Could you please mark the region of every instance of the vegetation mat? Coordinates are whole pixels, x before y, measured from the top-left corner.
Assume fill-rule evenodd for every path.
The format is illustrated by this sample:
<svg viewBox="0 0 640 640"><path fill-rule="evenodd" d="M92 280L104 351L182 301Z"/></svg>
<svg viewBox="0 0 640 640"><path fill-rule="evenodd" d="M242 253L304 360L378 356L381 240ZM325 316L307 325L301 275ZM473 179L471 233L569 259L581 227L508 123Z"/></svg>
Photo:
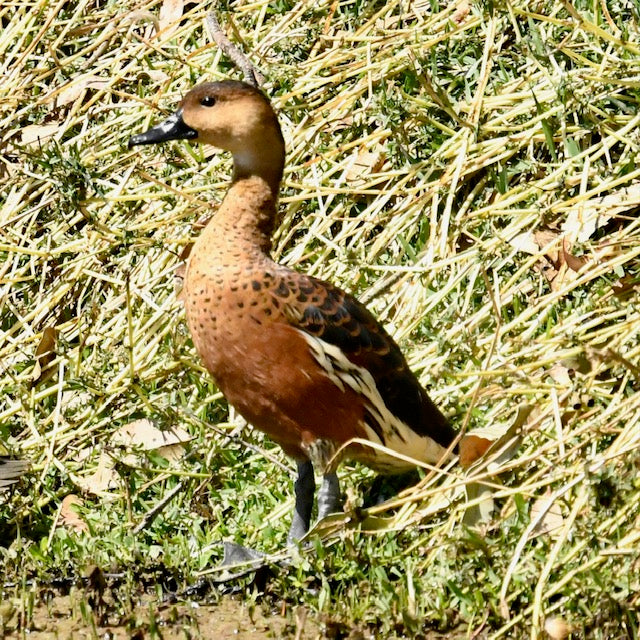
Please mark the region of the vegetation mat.
<svg viewBox="0 0 640 640"><path fill-rule="evenodd" d="M216 603L224 590L235 590L239 606L276 614L285 621L278 634L302 637L308 619L318 634L335 637L637 638L640 583L640 252L638 208L640 204L640 42L638 5L630 0L379 1L341 0L232 2L27 0L0 6L0 431L5 453L31 460L31 473L0 497L0 576L4 584L0 627L19 638L43 629L37 610L47 606L52 621L64 616L50 603L69 596L89 638L110 627L112 636L205 637L187 615L157 617L161 605ZM497 444L466 471L455 460L441 469L421 469L418 484L375 506L368 506L377 486L369 469L344 463L340 473L346 493L345 513L317 527L310 548L272 566L272 576L247 576L218 587L221 540L242 542L269 554L283 550L292 502L292 463L270 442L237 420L199 362L186 329L179 294L182 254L224 194L231 168L229 155L183 142L129 151L126 141L171 112L195 82L241 76L206 29L206 13L214 10L225 33L265 76L264 89L278 110L288 150L274 254L282 263L339 284L368 304L401 345L413 369L454 425Z"/></svg>

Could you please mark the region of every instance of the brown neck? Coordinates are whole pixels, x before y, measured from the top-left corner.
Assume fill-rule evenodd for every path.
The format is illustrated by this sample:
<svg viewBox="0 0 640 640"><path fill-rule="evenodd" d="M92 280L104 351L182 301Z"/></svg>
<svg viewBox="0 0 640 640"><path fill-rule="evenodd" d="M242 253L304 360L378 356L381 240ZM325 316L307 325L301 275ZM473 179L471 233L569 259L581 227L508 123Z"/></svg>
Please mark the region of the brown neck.
<svg viewBox="0 0 640 640"><path fill-rule="evenodd" d="M268 186L273 200L277 200L278 194L283 172L283 164L264 163L252 158L247 162L248 158L239 158L234 155L234 164L231 189L238 183L244 181L255 182L255 180L261 180Z"/></svg>
<svg viewBox="0 0 640 640"><path fill-rule="evenodd" d="M199 241L211 250L215 247L222 249L223 253L236 254L239 259L244 255L269 254L271 247L271 236L275 223L277 207L277 193L272 185L272 181L258 175L242 175L236 171L230 187L224 199L216 213L203 231Z"/></svg>
<svg viewBox="0 0 640 640"><path fill-rule="evenodd" d="M275 224L278 192L283 172L285 152L283 139L276 120L275 126L265 128L261 133L261 143L258 147L253 140L239 140L231 149L234 161L233 179L227 193L219 209L203 232L201 238L201 247L206 246L208 251L214 251L219 257L221 253L244 255L269 254L271 247L271 236Z"/></svg>
<svg viewBox="0 0 640 640"><path fill-rule="evenodd" d="M261 134L261 145L257 146L244 142L237 144L236 148L232 150L234 162L233 183L247 178L258 177L262 179L268 184L276 200L283 173L285 154L284 141L276 120L276 126L270 129L266 128Z"/></svg>

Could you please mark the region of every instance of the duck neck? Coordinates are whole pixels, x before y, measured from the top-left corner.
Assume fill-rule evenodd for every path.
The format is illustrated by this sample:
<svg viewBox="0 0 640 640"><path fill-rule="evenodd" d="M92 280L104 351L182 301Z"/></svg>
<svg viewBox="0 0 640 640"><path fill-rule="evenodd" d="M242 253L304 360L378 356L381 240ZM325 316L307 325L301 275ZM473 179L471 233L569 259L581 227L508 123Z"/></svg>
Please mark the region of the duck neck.
<svg viewBox="0 0 640 640"><path fill-rule="evenodd" d="M282 156L278 153L272 158L266 154L257 157L246 154L240 153L234 155L234 163L232 181L232 186L239 182L252 179L261 180L270 188L274 202L277 198L283 173L284 161L283 152Z"/></svg>
<svg viewBox="0 0 640 640"><path fill-rule="evenodd" d="M278 193L283 172L285 154L284 143L277 121L274 126L261 132L261 145L256 145L254 139L238 141L230 150L233 154L234 166L231 184L225 197L213 219L204 231L201 246L207 246L209 251L217 247L226 254L238 253L255 258L256 254L269 255L271 247L271 237L276 219Z"/></svg>
<svg viewBox="0 0 640 640"><path fill-rule="evenodd" d="M264 123L258 131L251 127L243 136L233 141L229 148L232 153L234 163L233 182L253 177L260 178L269 185L275 201L283 174L285 155L285 145L279 124L274 114L270 112L273 121Z"/></svg>
<svg viewBox="0 0 640 640"><path fill-rule="evenodd" d="M274 181L262 176L234 171L234 177L226 195L219 208L203 232L201 238L202 244L208 245L210 250L215 246L222 248L223 252L248 256L258 254L268 255L271 249L271 237L275 223L277 208L277 191L279 180Z"/></svg>

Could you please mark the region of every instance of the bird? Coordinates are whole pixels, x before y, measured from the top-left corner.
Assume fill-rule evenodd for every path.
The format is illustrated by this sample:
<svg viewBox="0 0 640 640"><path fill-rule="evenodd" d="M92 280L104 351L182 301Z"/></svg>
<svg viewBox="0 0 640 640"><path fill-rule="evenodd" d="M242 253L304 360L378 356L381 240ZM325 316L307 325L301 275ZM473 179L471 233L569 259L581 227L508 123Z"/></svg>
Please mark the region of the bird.
<svg viewBox="0 0 640 640"><path fill-rule="evenodd" d="M16 482L27 470L29 465L26 461L18 459L14 459L4 456L0 456L0 489L7 487Z"/></svg>
<svg viewBox="0 0 640 640"><path fill-rule="evenodd" d="M398 345L364 304L338 286L276 263L271 257L272 235L276 224L278 195L285 165L285 144L276 113L267 96L258 88L241 81L227 80L199 84L188 91L172 115L143 133L130 137L129 148L181 139L212 145L233 154L233 175L222 202L196 240L189 256L182 292L188 326L198 355L229 403L253 426L266 434L297 462L297 477L294 484L295 504L287 541L295 545L309 531L316 494L315 472L322 476L317 502L317 520L342 509L337 468L342 459L357 460L383 474L400 473L416 467L414 461L434 464L445 458L457 434L411 371Z"/></svg>

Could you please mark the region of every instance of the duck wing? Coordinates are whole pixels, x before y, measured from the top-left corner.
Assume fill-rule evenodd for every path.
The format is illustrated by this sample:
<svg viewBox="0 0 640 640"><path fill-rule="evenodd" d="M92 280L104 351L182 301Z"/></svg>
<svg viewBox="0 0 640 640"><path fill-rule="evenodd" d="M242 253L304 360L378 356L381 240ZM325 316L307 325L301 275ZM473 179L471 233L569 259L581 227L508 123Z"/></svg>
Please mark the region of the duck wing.
<svg viewBox="0 0 640 640"><path fill-rule="evenodd" d="M283 278L274 291L284 299L283 309L288 323L314 339L314 348L317 358L330 358L332 369L341 369L344 376L352 376L355 367L369 373L387 410L417 435L431 438L443 447L448 447L456 433L430 398L409 367L399 347L367 308L355 298L339 288L315 278L295 273L287 278Z"/></svg>

